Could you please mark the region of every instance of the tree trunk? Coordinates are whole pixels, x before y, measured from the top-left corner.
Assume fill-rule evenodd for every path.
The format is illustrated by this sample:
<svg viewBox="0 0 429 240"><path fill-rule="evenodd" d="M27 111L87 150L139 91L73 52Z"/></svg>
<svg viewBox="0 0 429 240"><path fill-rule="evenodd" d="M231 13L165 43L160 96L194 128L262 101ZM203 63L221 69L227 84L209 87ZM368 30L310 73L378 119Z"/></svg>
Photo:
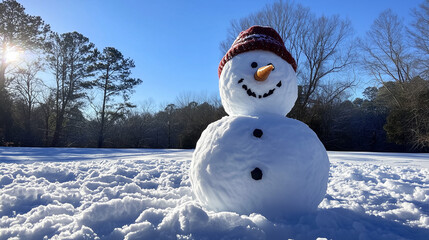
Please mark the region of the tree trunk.
<svg viewBox="0 0 429 240"><path fill-rule="evenodd" d="M105 114L104 110L105 106L105 99L103 102L103 108L101 114L101 119L100 128L98 136L98 148L102 148L104 143L104 130L105 118Z"/></svg>
<svg viewBox="0 0 429 240"><path fill-rule="evenodd" d="M60 114L57 116L56 120L56 124L54 133L52 141L52 147L58 147L59 145L60 136L62 131L62 127L64 119L64 110L61 110Z"/></svg>
<svg viewBox="0 0 429 240"><path fill-rule="evenodd" d="M167 148L171 148L171 128L170 121L168 121L168 144Z"/></svg>
<svg viewBox="0 0 429 240"><path fill-rule="evenodd" d="M104 88L103 101L101 113L101 118L100 129L98 139L98 148L102 148L104 143L104 138L105 116L105 112L107 97L107 92L109 80L109 68L107 68L107 72L106 74Z"/></svg>
<svg viewBox="0 0 429 240"><path fill-rule="evenodd" d="M103 127L102 125L99 132L98 143L98 148L102 148L103 146L104 140L103 131L104 133Z"/></svg>
<svg viewBox="0 0 429 240"><path fill-rule="evenodd" d="M4 62L1 62L0 65L0 89L4 89L5 88L5 84L6 80L5 75L6 66Z"/></svg>
<svg viewBox="0 0 429 240"><path fill-rule="evenodd" d="M44 145L47 146L48 146L49 142L48 144L49 136L49 114L47 114L47 116L45 118L45 125L44 140Z"/></svg>
<svg viewBox="0 0 429 240"><path fill-rule="evenodd" d="M12 135L12 131L11 131L13 124L12 113L11 104L11 100L7 91L6 92L5 83L5 65L0 62L0 144L2 141L6 141L10 140L10 136Z"/></svg>
<svg viewBox="0 0 429 240"><path fill-rule="evenodd" d="M27 114L25 122L25 130L26 134L25 143L27 146L31 146L34 145L33 133L32 128L32 111L31 102L28 107L27 105Z"/></svg>
<svg viewBox="0 0 429 240"><path fill-rule="evenodd" d="M31 130L32 113L33 105L32 98L33 98L30 93L30 91L28 91L28 98L27 113L26 128L27 134L31 134ZM30 89L29 87L28 89Z"/></svg>

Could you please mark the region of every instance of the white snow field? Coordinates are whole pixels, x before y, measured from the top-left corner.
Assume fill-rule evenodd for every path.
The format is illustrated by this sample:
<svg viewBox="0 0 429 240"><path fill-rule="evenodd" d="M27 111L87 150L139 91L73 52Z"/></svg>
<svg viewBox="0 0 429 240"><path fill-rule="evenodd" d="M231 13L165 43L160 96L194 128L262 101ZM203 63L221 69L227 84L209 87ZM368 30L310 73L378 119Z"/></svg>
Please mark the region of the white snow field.
<svg viewBox="0 0 429 240"><path fill-rule="evenodd" d="M372 153L364 152L329 152L331 166L327 194L315 213L288 220L273 222L259 214L242 215L232 212L213 212L204 209L194 200L188 173L192 157L192 150L114 149L0 148L0 239L281 239L429 239L429 154Z"/></svg>

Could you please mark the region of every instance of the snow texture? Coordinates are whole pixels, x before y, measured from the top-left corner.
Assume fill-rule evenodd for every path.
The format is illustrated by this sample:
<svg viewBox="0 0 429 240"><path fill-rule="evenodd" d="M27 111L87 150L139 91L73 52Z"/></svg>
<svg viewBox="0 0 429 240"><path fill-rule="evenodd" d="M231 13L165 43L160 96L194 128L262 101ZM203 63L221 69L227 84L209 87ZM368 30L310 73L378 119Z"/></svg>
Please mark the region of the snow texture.
<svg viewBox="0 0 429 240"><path fill-rule="evenodd" d="M297 82L295 73L291 65L281 58L272 52L260 50L256 50L238 54L226 63L222 71L219 82L220 96L225 110L230 116L241 115L247 115L276 114L284 116L291 110L297 98ZM254 76L257 69L272 63L275 69L264 82L255 81ZM259 66L255 68L251 66L254 61Z"/></svg>
<svg viewBox="0 0 429 240"><path fill-rule="evenodd" d="M285 220L270 220L258 213L241 215L235 212L214 212L199 205L194 199L188 174L193 151L182 150L112 149L7 148L0 148L0 239L191 239L391 239L429 239L429 154L370 153L328 152L331 164L327 193L316 212Z"/></svg>
<svg viewBox="0 0 429 240"><path fill-rule="evenodd" d="M269 219L276 219L295 216L314 211L322 200L326 192L329 170L329 161L324 147L315 134L309 127L300 121L275 115L265 115L260 117L248 117L244 116L226 117L209 125L199 140L194 154L191 169L191 183L196 196L203 206L209 209L217 211L232 211L242 214L260 213ZM255 179L251 176L255 168L263 175ZM253 134L257 130L258 134Z"/></svg>

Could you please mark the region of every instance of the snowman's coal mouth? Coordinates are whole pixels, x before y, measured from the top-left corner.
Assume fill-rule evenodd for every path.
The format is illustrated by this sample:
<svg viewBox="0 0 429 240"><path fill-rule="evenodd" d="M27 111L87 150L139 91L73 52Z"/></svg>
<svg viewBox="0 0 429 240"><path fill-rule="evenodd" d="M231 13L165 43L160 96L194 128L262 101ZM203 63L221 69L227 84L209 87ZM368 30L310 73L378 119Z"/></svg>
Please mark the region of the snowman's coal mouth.
<svg viewBox="0 0 429 240"><path fill-rule="evenodd" d="M250 88L247 85L243 84L242 83L242 87L247 94L252 97L257 98L265 98L271 96L278 87L279 89L282 85L282 83L280 80L276 85L276 87L272 89L271 88L268 92L261 94L257 94ZM238 82L238 84L241 84L244 80L242 77Z"/></svg>

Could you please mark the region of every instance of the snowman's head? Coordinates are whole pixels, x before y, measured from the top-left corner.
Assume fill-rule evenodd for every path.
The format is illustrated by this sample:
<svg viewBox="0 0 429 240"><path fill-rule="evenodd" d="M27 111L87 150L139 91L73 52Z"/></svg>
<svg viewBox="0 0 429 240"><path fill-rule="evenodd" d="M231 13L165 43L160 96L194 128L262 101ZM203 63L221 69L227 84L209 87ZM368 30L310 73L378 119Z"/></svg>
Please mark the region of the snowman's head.
<svg viewBox="0 0 429 240"><path fill-rule="evenodd" d="M269 27L254 26L240 33L240 34L222 60L219 66L219 75L220 79L219 84L221 99L226 112L230 115L252 115L271 114L286 115L292 108L297 98L296 62L286 49L281 38L275 30Z"/></svg>
<svg viewBox="0 0 429 240"><path fill-rule="evenodd" d="M291 110L297 98L297 86L296 75L291 65L272 52L260 50L256 50L239 54L226 63L221 74L219 84L221 99L226 112L230 115L258 115L266 113L274 114L285 115Z"/></svg>

